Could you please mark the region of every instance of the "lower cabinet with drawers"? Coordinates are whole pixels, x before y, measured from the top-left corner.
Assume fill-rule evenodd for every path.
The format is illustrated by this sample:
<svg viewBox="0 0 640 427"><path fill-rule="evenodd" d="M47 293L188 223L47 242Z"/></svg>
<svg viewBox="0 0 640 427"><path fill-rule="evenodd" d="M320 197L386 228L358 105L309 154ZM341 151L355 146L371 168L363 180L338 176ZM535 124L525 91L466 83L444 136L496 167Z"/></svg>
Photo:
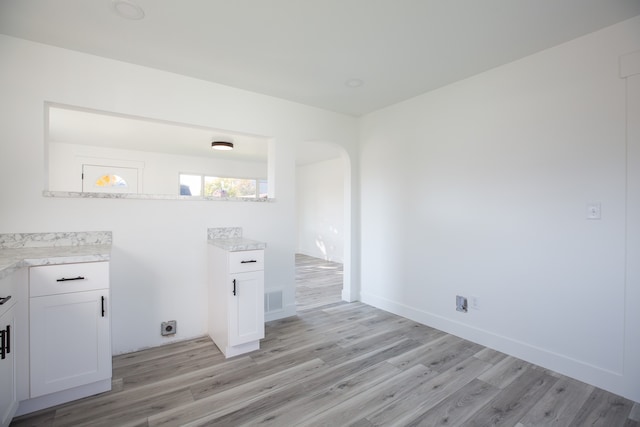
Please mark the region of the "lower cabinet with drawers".
<svg viewBox="0 0 640 427"><path fill-rule="evenodd" d="M29 267L29 399L21 402L18 411L18 415L110 390L112 372L110 322L109 262L89 262Z"/></svg>

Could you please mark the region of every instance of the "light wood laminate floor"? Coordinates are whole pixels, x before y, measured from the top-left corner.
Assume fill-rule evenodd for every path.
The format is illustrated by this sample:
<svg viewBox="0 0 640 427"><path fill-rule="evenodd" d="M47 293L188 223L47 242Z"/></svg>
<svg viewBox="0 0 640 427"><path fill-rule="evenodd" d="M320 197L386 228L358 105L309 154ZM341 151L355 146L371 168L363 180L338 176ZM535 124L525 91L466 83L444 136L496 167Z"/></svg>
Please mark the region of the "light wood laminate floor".
<svg viewBox="0 0 640 427"><path fill-rule="evenodd" d="M371 426L375 425L472 426L640 426L640 405L602 390L462 339L360 303L332 302L322 306L317 298L313 306L300 310L297 316L268 323L261 350L226 360L208 337L114 357L114 391L16 419L12 425L19 426L266 426Z"/></svg>
<svg viewBox="0 0 640 427"><path fill-rule="evenodd" d="M296 307L298 311L310 309L341 301L341 296L343 284L343 264L329 261L301 254L296 254Z"/></svg>

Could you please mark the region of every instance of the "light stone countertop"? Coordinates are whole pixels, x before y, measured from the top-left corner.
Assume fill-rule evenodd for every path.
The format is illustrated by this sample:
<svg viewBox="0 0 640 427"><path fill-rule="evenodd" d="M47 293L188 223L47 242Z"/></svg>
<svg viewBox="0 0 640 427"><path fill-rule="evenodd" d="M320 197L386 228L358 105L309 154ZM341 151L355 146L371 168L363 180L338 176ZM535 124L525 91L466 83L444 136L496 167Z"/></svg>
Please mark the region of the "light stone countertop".
<svg viewBox="0 0 640 427"><path fill-rule="evenodd" d="M209 239L208 243L212 245L223 249L230 252L238 251L257 250L261 250L266 248L266 243L253 240L247 239L240 237L241 238L218 239Z"/></svg>
<svg viewBox="0 0 640 427"><path fill-rule="evenodd" d="M207 228L207 240L209 244L231 252L237 251L258 250L262 250L266 248L266 243L248 239L242 237L243 232L241 227L219 227L215 228Z"/></svg>
<svg viewBox="0 0 640 427"><path fill-rule="evenodd" d="M83 232L56 232L34 233L16 233L0 234L0 280L19 269L25 267L110 260L112 233L108 231L87 231Z"/></svg>
<svg viewBox="0 0 640 427"><path fill-rule="evenodd" d="M53 247L31 247L0 249L0 280L19 269L25 267L60 264L101 261L106 261L110 260L111 244L96 245L63 246Z"/></svg>

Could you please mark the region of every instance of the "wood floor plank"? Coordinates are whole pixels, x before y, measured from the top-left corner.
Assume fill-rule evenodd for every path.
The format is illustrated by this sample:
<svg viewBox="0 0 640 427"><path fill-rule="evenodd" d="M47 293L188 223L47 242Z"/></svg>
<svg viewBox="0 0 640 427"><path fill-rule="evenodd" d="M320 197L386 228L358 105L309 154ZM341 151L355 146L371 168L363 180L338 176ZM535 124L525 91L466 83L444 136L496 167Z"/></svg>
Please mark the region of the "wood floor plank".
<svg viewBox="0 0 640 427"><path fill-rule="evenodd" d="M270 412L248 421L246 425L265 426L291 426L296 425L306 418L314 417L332 407L338 402L344 401L374 385L400 373L399 369L388 363L382 362L375 365L361 369L353 370L353 374L337 375L341 378L324 388L318 390L314 387L307 387L307 392L298 399L289 402Z"/></svg>
<svg viewBox="0 0 640 427"><path fill-rule="evenodd" d="M309 378L303 383L298 383L287 389L281 389L258 400L254 400L248 405L218 418L207 417L192 425L205 425L209 422L214 425L255 425L255 416L269 424L274 417L279 421L274 425L288 425L282 423L284 418L291 419L291 414L283 413L283 406L294 404L297 409L299 402L305 403L304 394L314 394L318 391L322 391L335 385L338 378L347 378L347 380L341 380L337 386L344 396L353 395L358 390L366 390L365 385L371 386L397 373L397 369L390 365L383 362L372 366L367 363L354 364L350 362L342 366L343 375L332 372L324 372ZM314 398L309 405L311 413L316 412L323 399ZM308 414L303 415L293 420L291 425L298 425ZM360 375L362 371L362 366L369 375ZM329 396L334 405L336 396ZM372 375L382 372L380 376Z"/></svg>
<svg viewBox="0 0 640 427"><path fill-rule="evenodd" d="M327 261L301 254L296 254L296 307L298 311L309 310L324 306L328 304L341 301L341 295L343 284L343 264Z"/></svg>
<svg viewBox="0 0 640 427"><path fill-rule="evenodd" d="M473 356L494 365L502 360L507 357L507 355L499 351L488 348L483 348Z"/></svg>
<svg viewBox="0 0 640 427"><path fill-rule="evenodd" d="M95 409L87 408L79 409L71 408L71 410L59 411L56 415L54 426L88 426L105 427L118 426L127 423L132 423L137 424L146 422L147 417L156 413L172 409L181 407L194 401L191 393L188 388L182 390L166 393L156 394L132 401L121 401L116 405L111 405L109 408L101 407Z"/></svg>
<svg viewBox="0 0 640 427"><path fill-rule="evenodd" d="M640 403L635 403L630 413L629 418L634 421L640 422Z"/></svg>
<svg viewBox="0 0 640 427"><path fill-rule="evenodd" d="M183 374L187 374L195 370L204 369L215 364L224 362L224 358L216 354L212 355L207 354L203 357L196 357L188 361L182 360L171 365L169 360L166 361L159 366L153 363L152 368L123 378L123 389L125 390L149 384Z"/></svg>
<svg viewBox="0 0 640 427"><path fill-rule="evenodd" d="M60 407L57 412L57 418L74 419L67 414L71 412L83 414L89 412L98 415L108 413L126 406L136 406L141 405L151 396L161 396L168 393L176 392L195 387L202 383L210 384L218 379L222 375L230 375L249 366L256 366L249 356L231 359L222 363L201 369L195 369L189 372L151 382L138 387L116 392L105 393L93 398L81 400L72 405Z"/></svg>
<svg viewBox="0 0 640 427"><path fill-rule="evenodd" d="M411 368L401 372L395 376L372 386L358 394L350 397L342 401L321 413L308 416L297 421L297 426L341 426L350 424L364 418L371 413L398 400L402 400L423 384L438 374L422 365L416 365Z"/></svg>
<svg viewBox="0 0 640 427"><path fill-rule="evenodd" d="M415 389L413 393L404 399L396 401L389 405L380 408L365 418L375 425L382 426L402 424L414 418L427 411L470 382L483 372L492 366L478 359L471 357L442 373Z"/></svg>
<svg viewBox="0 0 640 427"><path fill-rule="evenodd" d="M143 350L119 355L113 357L112 365L114 370L122 367L149 361L155 359L163 359L179 353L190 352L201 349L205 350L210 348L210 339L205 336L200 338L183 341Z"/></svg>
<svg viewBox="0 0 640 427"><path fill-rule="evenodd" d="M628 400L612 394L600 389L595 389L584 403L576 417L570 425L577 427L586 425L607 427L622 426L626 423L633 407L634 403Z"/></svg>
<svg viewBox="0 0 640 427"><path fill-rule="evenodd" d="M242 408L254 400L261 398L264 394L271 393L275 390L304 379L320 369L326 364L319 359L315 359L294 366L284 371L242 384L236 387L213 394L187 405L168 411L160 411L148 418L149 426L169 426L184 425L194 420L198 420L207 416L218 417Z"/></svg>
<svg viewBox="0 0 640 427"><path fill-rule="evenodd" d="M425 344L420 345L411 351L390 359L390 363L394 364L404 369L409 368L418 364L428 364L435 360L440 360L444 354L448 353L452 347L462 342L462 339L451 335L444 335L433 340Z"/></svg>
<svg viewBox="0 0 640 427"><path fill-rule="evenodd" d="M502 389L510 384L529 369L532 366L528 363L513 357L506 357L480 376L479 379Z"/></svg>
<svg viewBox="0 0 640 427"><path fill-rule="evenodd" d="M200 382L191 386L191 390L196 400L204 399L210 396L222 393L234 388L243 387L247 384L254 383L264 380L266 381L276 375L293 370L308 363L324 362L318 358L313 348L306 348L283 359L276 359L259 365L255 364L236 371L223 372L207 381Z"/></svg>
<svg viewBox="0 0 640 427"><path fill-rule="evenodd" d="M25 427L29 426L46 427L52 427L55 417L56 409L48 409L40 411L30 414L16 418L10 423L11 427Z"/></svg>
<svg viewBox="0 0 640 427"><path fill-rule="evenodd" d="M490 426L513 426L537 403L559 379L542 371L527 368L524 373L518 376L518 381L513 381L500 392L496 397L475 413L473 417L462 425L469 426L483 427Z"/></svg>
<svg viewBox="0 0 640 427"><path fill-rule="evenodd" d="M594 387L570 378L561 378L536 404L525 416L520 422L524 427L547 426L568 426L575 418L578 412L593 391Z"/></svg>
<svg viewBox="0 0 640 427"><path fill-rule="evenodd" d="M369 353L373 350L382 349L380 357L385 359L393 357L418 346L418 342L401 337L387 337L384 341L372 340L365 342L346 348L340 348L333 352L322 357L325 362L331 365L338 365L352 359Z"/></svg>
<svg viewBox="0 0 640 427"><path fill-rule="evenodd" d="M435 406L411 420L407 422L406 426L423 426L427 427L446 426L457 426L462 424L469 419L474 416L476 412L496 396L501 391L498 388L478 379L474 379L468 384L459 389Z"/></svg>
<svg viewBox="0 0 640 427"><path fill-rule="evenodd" d="M208 345L207 347L177 353L169 354L172 357L159 357L126 365L113 369L113 378L122 378L123 376L132 377L147 373L153 371L164 371L169 367L173 368L177 365L193 365L194 361L205 359L212 361L223 361L224 357L217 347Z"/></svg>

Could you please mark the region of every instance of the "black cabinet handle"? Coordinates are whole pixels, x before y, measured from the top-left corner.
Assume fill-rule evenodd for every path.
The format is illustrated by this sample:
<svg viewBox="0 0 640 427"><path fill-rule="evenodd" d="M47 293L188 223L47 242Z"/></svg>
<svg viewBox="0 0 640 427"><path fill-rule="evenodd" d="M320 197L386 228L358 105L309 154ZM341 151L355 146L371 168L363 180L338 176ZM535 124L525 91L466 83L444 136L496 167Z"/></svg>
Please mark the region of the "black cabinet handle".
<svg viewBox="0 0 640 427"><path fill-rule="evenodd" d="M11 326L9 325L7 325L6 334L6 353L11 353Z"/></svg>
<svg viewBox="0 0 640 427"><path fill-rule="evenodd" d="M234 279L233 282L233 295L236 296L236 279Z"/></svg>
<svg viewBox="0 0 640 427"><path fill-rule="evenodd" d="M0 298L0 305L2 305L7 302L7 301L11 299L11 295L8 296L3 298Z"/></svg>
<svg viewBox="0 0 640 427"><path fill-rule="evenodd" d="M242 264L251 263L257 263L257 260L245 260L241 261Z"/></svg>
<svg viewBox="0 0 640 427"><path fill-rule="evenodd" d="M67 282L71 280L84 280L84 277L80 276L76 277L72 277L68 278L64 277L61 279L56 280L56 282Z"/></svg>
<svg viewBox="0 0 640 427"><path fill-rule="evenodd" d="M55 280L58 282L70 281L79 280L85 280L85 277L81 276L78 276L74 278L63 278Z"/></svg>
<svg viewBox="0 0 640 427"><path fill-rule="evenodd" d="M6 357L5 347L6 345L6 332L3 330L4 331L0 331L0 359L5 359Z"/></svg>
<svg viewBox="0 0 640 427"><path fill-rule="evenodd" d="M104 317L105 317L105 297L103 296L101 296L101 316Z"/></svg>

